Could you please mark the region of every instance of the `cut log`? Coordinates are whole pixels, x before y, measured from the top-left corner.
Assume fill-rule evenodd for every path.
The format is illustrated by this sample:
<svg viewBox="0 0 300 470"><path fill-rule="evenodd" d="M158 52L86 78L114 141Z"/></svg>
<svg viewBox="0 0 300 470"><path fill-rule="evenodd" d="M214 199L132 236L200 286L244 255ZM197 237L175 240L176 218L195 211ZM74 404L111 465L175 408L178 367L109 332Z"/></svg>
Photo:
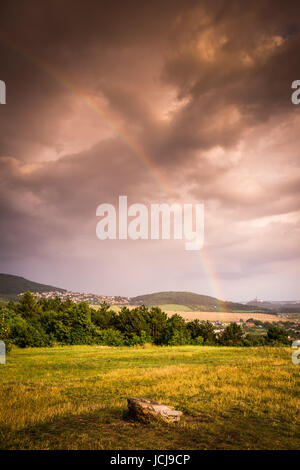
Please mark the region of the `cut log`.
<svg viewBox="0 0 300 470"><path fill-rule="evenodd" d="M179 421L181 416L182 416L182 412L176 410L171 406L164 405L155 401L143 398L136 398L132 397L127 399L128 404L129 416L131 418L143 422L149 422L155 420L161 420L168 423L174 423Z"/></svg>

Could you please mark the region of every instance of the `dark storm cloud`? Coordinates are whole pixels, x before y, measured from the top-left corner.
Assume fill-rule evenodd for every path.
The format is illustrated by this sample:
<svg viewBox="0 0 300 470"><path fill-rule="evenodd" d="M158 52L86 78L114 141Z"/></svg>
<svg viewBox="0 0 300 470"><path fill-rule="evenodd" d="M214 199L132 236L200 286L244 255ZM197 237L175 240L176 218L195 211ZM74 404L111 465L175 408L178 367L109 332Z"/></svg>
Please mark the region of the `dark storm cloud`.
<svg viewBox="0 0 300 470"><path fill-rule="evenodd" d="M22 158L30 151L29 147L34 142L53 145L53 137L56 133L55 124L62 110L67 111L69 97L64 94L64 86L48 73L45 63L61 67L77 84L86 75L82 70L87 70L87 75L101 76L111 72L114 62L120 62L120 53L110 61L109 51L120 47L126 49L133 45L149 42L157 44L161 39L169 18L173 18L177 11L183 8L183 2L174 2L169 6L159 6L159 16L153 21L153 17L158 5L143 5L139 2L95 2L57 1L40 3L35 1L25 2L13 1L1 6L0 23L1 78L8 84L8 96L6 110L1 109L0 121L1 129L1 152ZM108 88L110 79L106 77ZM18 142L22 149L18 149ZM155 26L155 35L152 34Z"/></svg>
<svg viewBox="0 0 300 470"><path fill-rule="evenodd" d="M117 204L119 194L126 194L130 200L135 200L137 192L142 192L145 199L151 195L151 179L143 170L142 165L138 168L126 146L114 141L106 141L93 147L86 152L64 157L60 160L46 163L32 171L15 159L2 157L0 161L3 177L1 187L1 219L3 223L1 229L1 248L5 254L11 252L15 239L19 240L18 253L26 254L29 244L34 241L35 251L40 246L43 251L50 238L59 239L72 239L85 230L85 225L91 226L94 236L95 214L97 205L103 202L107 202Z"/></svg>
<svg viewBox="0 0 300 470"><path fill-rule="evenodd" d="M300 65L297 57L300 47L300 35L298 31L285 40L282 34L285 28L300 12L299 5L280 4L280 13L274 2L260 2L255 9L246 9L242 2L226 2L226 6L219 15L215 15L213 10L207 7L208 17L202 26L190 30L185 43L181 44L170 53L164 65L163 78L177 87L179 96L189 97L190 101L173 122L173 131L169 140L169 146L172 150L185 149L187 144L195 149L207 148L217 145L228 147L236 144L245 130L261 121L265 121L275 113L292 113L290 102L290 86L295 77L300 76ZM230 122L230 117L235 111L239 116L234 122ZM183 21L181 27L186 28Z"/></svg>
<svg viewBox="0 0 300 470"><path fill-rule="evenodd" d="M287 259L298 256L295 234L299 223L297 216L272 222L264 230L254 224L251 244L246 226L239 229L238 223L297 212L299 205L299 111L290 103L291 81L300 78L300 4L295 2L256 1L246 8L242 1L171 1L167 2L109 1L6 2L0 9L0 38L1 78L7 84L7 104L0 107L1 231L1 260L15 259L24 272L30 272L30 267L22 265L22 259L35 255L43 263L43 255L57 259L70 252L79 256L83 264L95 254L95 264L100 256L108 262L108 255L94 238L96 204L116 201L119 194L126 194L134 202L163 200L172 195L205 201L207 205L207 239L212 258L217 257L217 270L225 279L234 277L229 265L248 266L249 273L261 269L273 259L283 263L285 247L273 241L263 255L268 238L279 226L282 234L289 227ZM122 284L126 259L114 244L110 255L125 262L115 280L117 286ZM162 245L162 259L177 271L176 257ZM132 269L140 269L141 252L136 253L130 244ZM189 263L186 259L181 266L189 272ZM220 230L218 219L228 228ZM158 171L163 183L155 178ZM80 283L73 273L75 283Z"/></svg>
<svg viewBox="0 0 300 470"><path fill-rule="evenodd" d="M45 145L52 144L57 131L55 115L63 118L68 109L70 97L62 82L58 84L54 76L49 75L43 62L55 66L75 83L101 91L108 99L112 108L128 122L132 119L142 127L142 135L137 135L154 161L172 165L193 156L195 151L218 145L226 147L236 144L244 131L258 119L265 120L275 112L282 112L290 108L289 85L299 71L298 51L300 34L296 32L288 37L285 43L272 50L272 37L280 38L297 16L298 5L289 8L280 6L280 16L275 2L257 2L256 7L250 11L236 2L174 2L142 4L137 2L89 2L83 6L83 2L48 2L41 9L35 1L25 4L13 2L3 8L1 33L3 50L2 65L6 82L10 84L10 97L5 116L1 116L1 127L3 131L3 153L22 158L14 137L17 133L22 142L23 154L27 155L33 142ZM143 84L144 76L138 65L145 52L151 64L152 59L151 46L156 56L160 51L164 62L162 69L153 70L153 75L164 77L165 82L176 87L178 96L187 96L190 101L169 125L163 127L154 122L145 103L141 103L141 94L147 95L148 83ZM234 109L240 117L231 123L227 122ZM216 57L206 59L201 54L201 47ZM131 70L122 62L127 53ZM248 58L253 64L242 63ZM137 83L132 83L136 76Z"/></svg>

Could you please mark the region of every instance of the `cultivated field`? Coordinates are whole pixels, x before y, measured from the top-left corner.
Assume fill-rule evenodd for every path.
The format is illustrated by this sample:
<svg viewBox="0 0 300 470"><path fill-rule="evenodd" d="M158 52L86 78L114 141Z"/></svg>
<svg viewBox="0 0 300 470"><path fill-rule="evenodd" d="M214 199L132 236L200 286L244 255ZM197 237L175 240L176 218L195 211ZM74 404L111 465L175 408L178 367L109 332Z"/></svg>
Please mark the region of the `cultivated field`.
<svg viewBox="0 0 300 470"><path fill-rule="evenodd" d="M269 314L250 312L215 312L197 311L193 311L187 306L171 304L167 304L158 306L169 316L176 314L181 315L185 320L189 321L197 319L202 320L216 321L231 322L237 322L241 319L245 321L251 318L264 322L268 321L270 322L285 321L289 320L280 316ZM121 306L114 305L109 307L116 312L120 310ZM97 310L100 307L96 305L90 305ZM138 306L125 306L132 309Z"/></svg>
<svg viewBox="0 0 300 470"><path fill-rule="evenodd" d="M285 321L287 320L276 315L248 312L239 313L221 312L202 312L198 311L190 312L174 310L165 311L169 317L175 313L181 315L185 319L189 321L197 319L200 320L218 321L227 322L237 322L241 319L245 321L251 318L264 322L268 321L270 322Z"/></svg>
<svg viewBox="0 0 300 470"><path fill-rule="evenodd" d="M277 449L298 449L300 445L300 425L299 378L300 366L292 365L290 348L242 348L186 346L180 347L117 348L90 346L72 346L37 349L14 349L8 357L7 365L0 365L0 449ZM144 425L126 420L126 399L129 395L147 397L172 405L184 412L184 419L177 425L158 424Z"/></svg>

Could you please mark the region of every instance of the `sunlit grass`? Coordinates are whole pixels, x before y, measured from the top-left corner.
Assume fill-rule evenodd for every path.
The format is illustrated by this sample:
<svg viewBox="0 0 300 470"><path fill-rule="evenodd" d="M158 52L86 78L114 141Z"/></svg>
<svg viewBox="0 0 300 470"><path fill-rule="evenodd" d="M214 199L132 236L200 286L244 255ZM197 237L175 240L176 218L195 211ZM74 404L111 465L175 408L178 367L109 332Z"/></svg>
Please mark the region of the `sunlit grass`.
<svg viewBox="0 0 300 470"><path fill-rule="evenodd" d="M164 311L183 312L189 312L193 310L188 306L186 305L174 304L165 304L163 305L159 305L159 308Z"/></svg>
<svg viewBox="0 0 300 470"><path fill-rule="evenodd" d="M291 363L291 350L287 348L232 348L187 346L177 347L117 348L90 346L74 346L45 349L14 349L8 357L7 365L0 367L0 448L50 448L141 449L145 448L176 449L255 448L259 449L280 448L299 448L300 441L299 428L299 367ZM177 425L145 425L129 422L123 418L127 396L139 396L148 397L176 407L184 412L184 419Z"/></svg>

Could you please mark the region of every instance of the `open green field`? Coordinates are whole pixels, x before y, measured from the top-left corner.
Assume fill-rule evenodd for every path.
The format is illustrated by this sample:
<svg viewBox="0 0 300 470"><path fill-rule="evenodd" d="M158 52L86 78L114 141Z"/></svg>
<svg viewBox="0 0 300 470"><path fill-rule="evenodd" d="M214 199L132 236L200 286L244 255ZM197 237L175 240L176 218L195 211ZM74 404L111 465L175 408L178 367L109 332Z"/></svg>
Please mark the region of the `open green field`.
<svg viewBox="0 0 300 470"><path fill-rule="evenodd" d="M186 305L168 304L162 304L164 305L159 305L159 308L164 311L183 312L189 312L194 310L190 307Z"/></svg>
<svg viewBox="0 0 300 470"><path fill-rule="evenodd" d="M300 367L291 363L291 348L244 348L183 346L173 347L117 348L93 346L70 346L38 349L15 349L9 354L6 365L0 365L0 449L298 449L300 445L300 420L299 379ZM126 400L128 396L148 397L176 407L184 412L184 419L178 424L154 424L148 425L131 422L126 419Z"/></svg>

